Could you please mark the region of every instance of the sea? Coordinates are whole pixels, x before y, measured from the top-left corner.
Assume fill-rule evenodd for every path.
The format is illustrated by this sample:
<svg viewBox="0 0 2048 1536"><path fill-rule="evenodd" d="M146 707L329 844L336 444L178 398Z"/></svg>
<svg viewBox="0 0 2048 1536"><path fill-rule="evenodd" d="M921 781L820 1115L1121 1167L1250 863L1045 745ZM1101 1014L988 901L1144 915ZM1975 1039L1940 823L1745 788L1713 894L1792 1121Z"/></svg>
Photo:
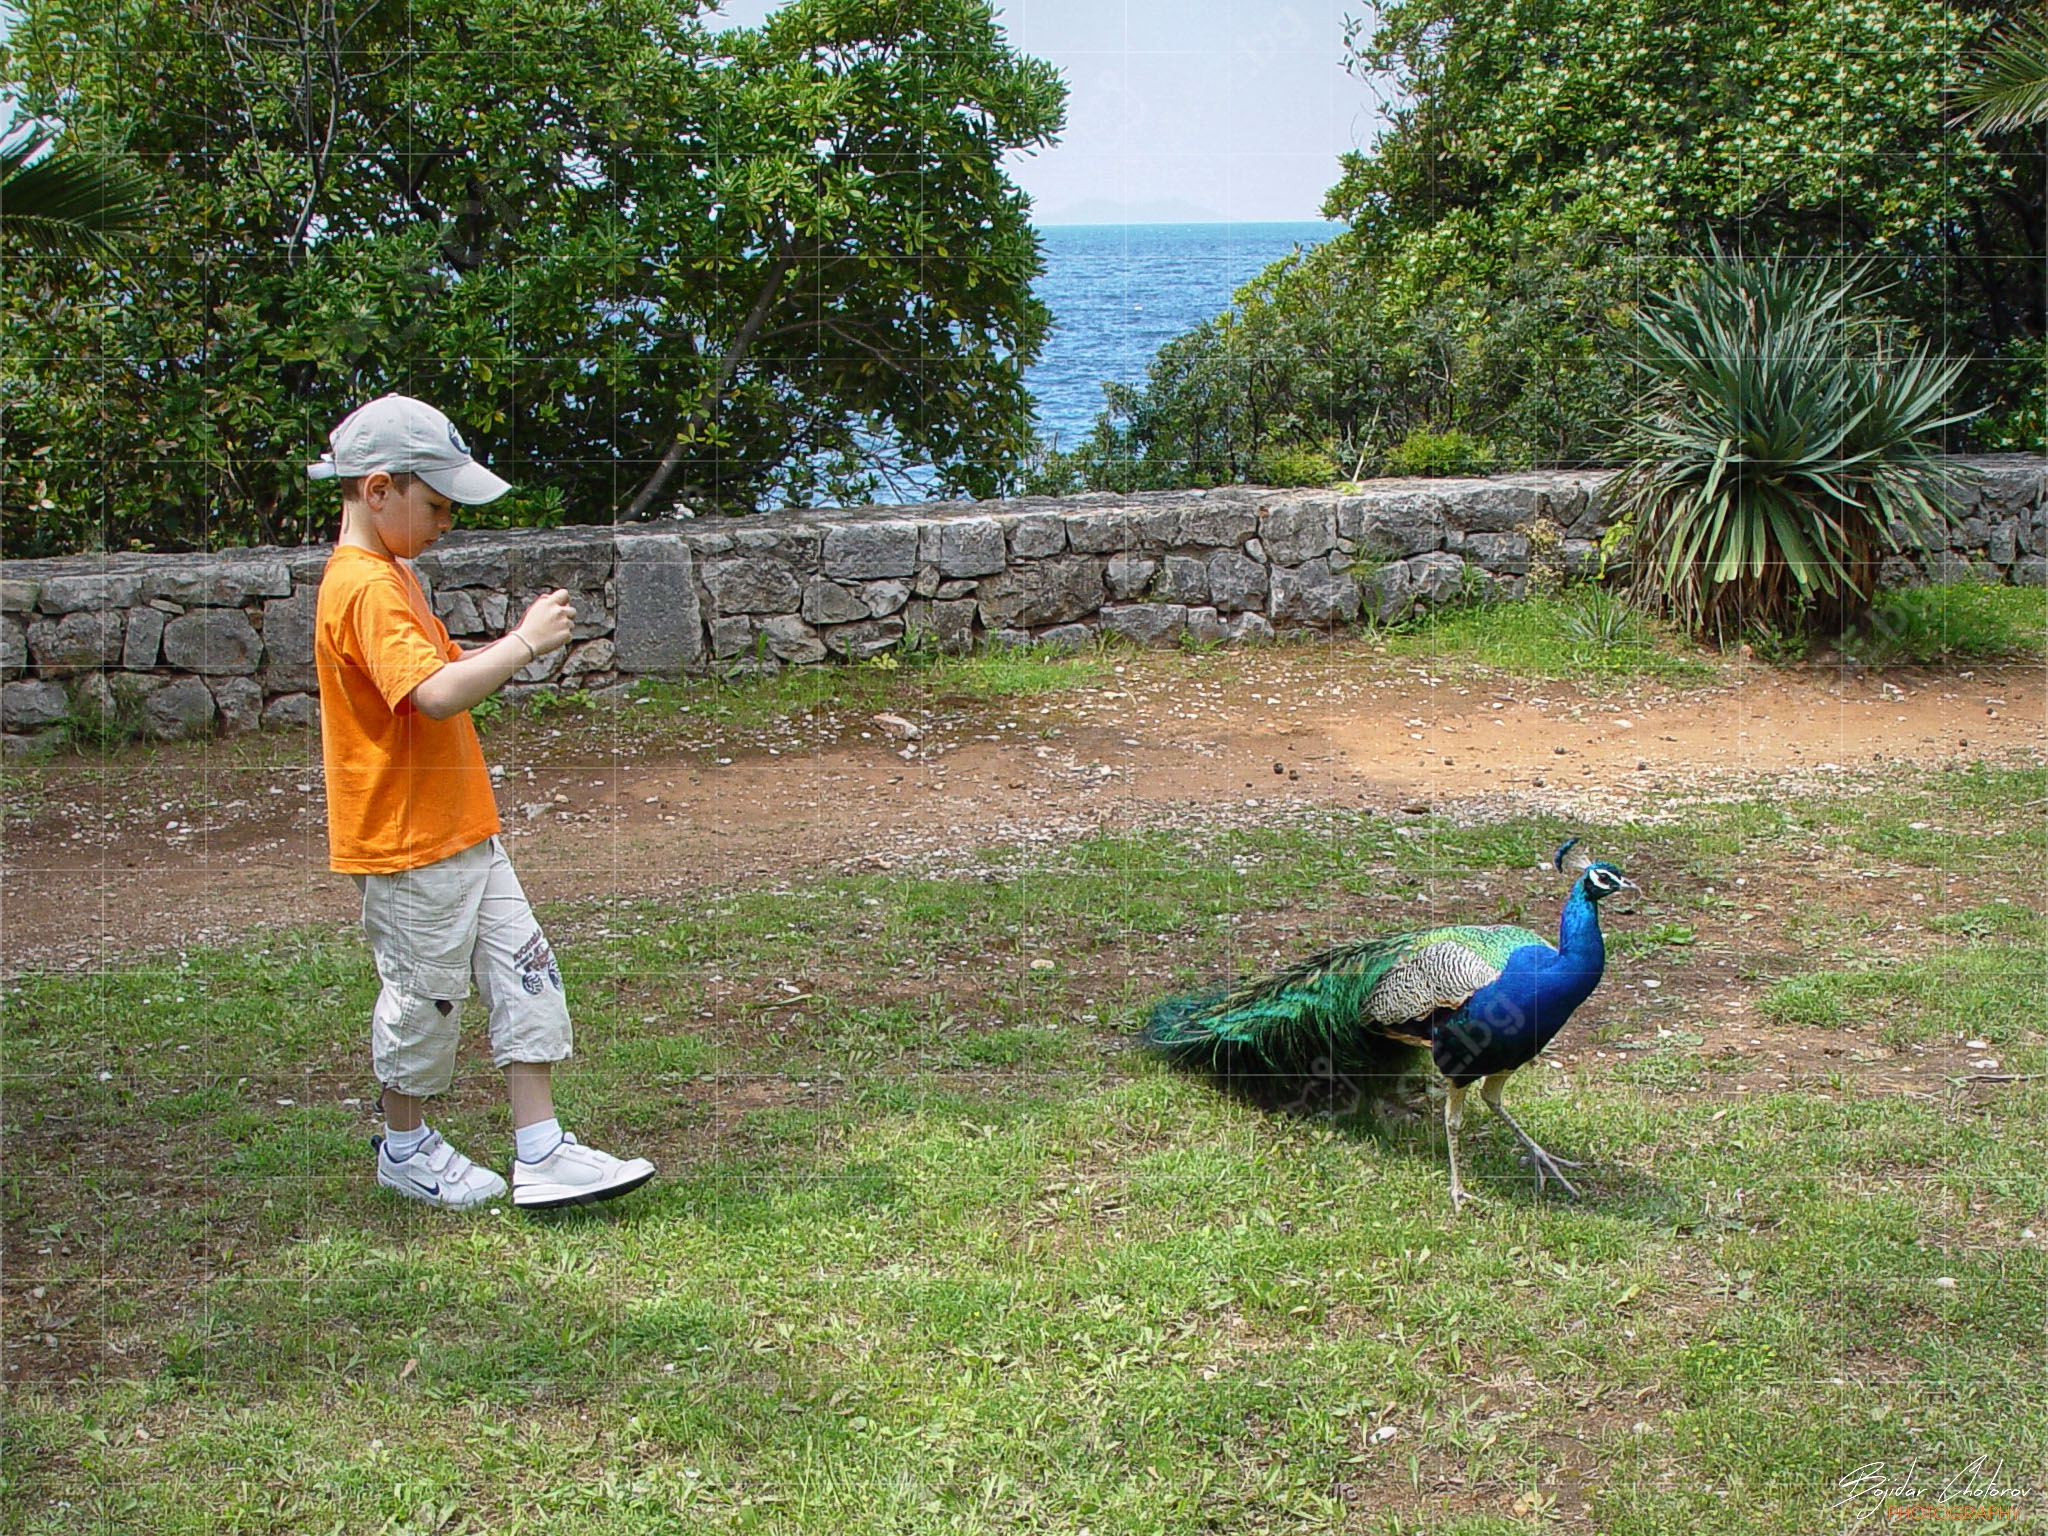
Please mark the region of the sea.
<svg viewBox="0 0 2048 1536"><path fill-rule="evenodd" d="M1234 291L1279 257L1330 238L1344 226L1316 221L1293 223L1225 223L1058 225L1040 229L1046 269L1034 290L1053 312L1055 326L1039 362L1027 373L1027 383L1037 400L1040 433L1057 447L1072 449L1089 431L1104 406L1103 381L1140 384L1159 346L1230 307Z"/></svg>

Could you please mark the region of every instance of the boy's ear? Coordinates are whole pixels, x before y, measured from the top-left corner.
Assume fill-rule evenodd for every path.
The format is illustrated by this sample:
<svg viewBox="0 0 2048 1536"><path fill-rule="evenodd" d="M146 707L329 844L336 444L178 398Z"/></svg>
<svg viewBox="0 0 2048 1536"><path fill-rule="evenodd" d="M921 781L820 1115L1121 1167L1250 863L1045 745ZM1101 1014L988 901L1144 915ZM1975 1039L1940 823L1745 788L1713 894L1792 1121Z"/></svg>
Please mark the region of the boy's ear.
<svg viewBox="0 0 2048 1536"><path fill-rule="evenodd" d="M360 479L360 495L365 502L373 504L380 501L394 489L393 477L387 470L372 470Z"/></svg>

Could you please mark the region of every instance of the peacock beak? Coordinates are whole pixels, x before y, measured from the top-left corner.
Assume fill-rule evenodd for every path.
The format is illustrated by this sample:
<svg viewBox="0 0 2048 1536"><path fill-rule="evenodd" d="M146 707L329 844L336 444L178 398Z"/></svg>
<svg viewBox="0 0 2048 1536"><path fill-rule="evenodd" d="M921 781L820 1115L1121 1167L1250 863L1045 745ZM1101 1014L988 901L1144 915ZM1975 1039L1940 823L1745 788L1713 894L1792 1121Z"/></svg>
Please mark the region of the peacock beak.
<svg viewBox="0 0 2048 1536"><path fill-rule="evenodd" d="M1639 892L1643 889L1640 885L1624 876L1618 876L1620 889L1630 890Z"/></svg>

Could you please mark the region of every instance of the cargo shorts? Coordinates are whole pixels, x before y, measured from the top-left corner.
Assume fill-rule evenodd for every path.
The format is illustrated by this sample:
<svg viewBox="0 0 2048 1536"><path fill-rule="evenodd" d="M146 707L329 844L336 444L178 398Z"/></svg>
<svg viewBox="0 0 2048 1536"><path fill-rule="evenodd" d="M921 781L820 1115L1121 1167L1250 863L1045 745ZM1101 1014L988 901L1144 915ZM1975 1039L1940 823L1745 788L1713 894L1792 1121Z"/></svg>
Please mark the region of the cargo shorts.
<svg viewBox="0 0 2048 1536"><path fill-rule="evenodd" d="M560 970L496 836L452 856L410 871L355 876L363 897L362 920L382 985L372 1016L373 1069L380 1084L404 1095L426 1097L446 1091L453 1079L463 1004L474 981L488 1016L494 1064L556 1062L570 1055L573 1039Z"/></svg>

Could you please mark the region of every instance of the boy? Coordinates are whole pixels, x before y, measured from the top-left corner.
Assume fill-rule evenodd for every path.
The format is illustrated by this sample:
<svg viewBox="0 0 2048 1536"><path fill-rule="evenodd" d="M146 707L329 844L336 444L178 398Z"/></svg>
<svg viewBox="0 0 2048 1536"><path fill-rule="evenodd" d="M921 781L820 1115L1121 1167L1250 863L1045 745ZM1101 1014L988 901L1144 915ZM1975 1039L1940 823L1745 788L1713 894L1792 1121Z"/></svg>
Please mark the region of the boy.
<svg viewBox="0 0 2048 1536"><path fill-rule="evenodd" d="M387 1130L373 1140L379 1184L446 1210L472 1207L504 1196L506 1181L457 1152L424 1122L424 1103L452 1082L462 1005L473 975L489 1016L494 1062L504 1071L517 1144L510 1189L515 1206L544 1209L613 1198L646 1183L655 1170L646 1159L620 1160L561 1131L552 1103L551 1066L571 1053L571 1030L560 973L500 844L494 793L469 711L534 659L569 642L573 613L565 590L541 595L512 630L492 644L465 653L431 610L409 561L450 529L454 506L488 503L511 487L473 459L449 419L421 401L389 394L354 411L330 435L331 450L308 474L342 481L342 528L319 587L315 636L332 869L352 875L363 894L363 921L383 987L372 1017L373 1061Z"/></svg>

